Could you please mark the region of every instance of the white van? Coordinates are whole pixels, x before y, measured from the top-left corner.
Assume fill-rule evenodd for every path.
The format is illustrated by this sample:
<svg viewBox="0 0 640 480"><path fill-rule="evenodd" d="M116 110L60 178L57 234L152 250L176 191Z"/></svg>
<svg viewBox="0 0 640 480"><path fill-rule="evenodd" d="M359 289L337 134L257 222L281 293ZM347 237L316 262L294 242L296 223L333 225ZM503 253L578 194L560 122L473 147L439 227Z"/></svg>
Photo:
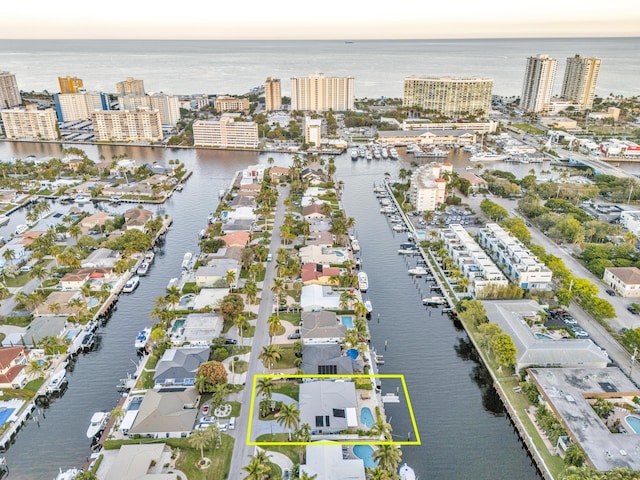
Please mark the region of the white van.
<svg viewBox="0 0 640 480"><path fill-rule="evenodd" d="M267 262L271 262L272 260L272 255L270 252L267 257Z"/></svg>
<svg viewBox="0 0 640 480"><path fill-rule="evenodd" d="M229 425L229 430L234 430L235 428L235 417L231 417L229 421L228 427Z"/></svg>

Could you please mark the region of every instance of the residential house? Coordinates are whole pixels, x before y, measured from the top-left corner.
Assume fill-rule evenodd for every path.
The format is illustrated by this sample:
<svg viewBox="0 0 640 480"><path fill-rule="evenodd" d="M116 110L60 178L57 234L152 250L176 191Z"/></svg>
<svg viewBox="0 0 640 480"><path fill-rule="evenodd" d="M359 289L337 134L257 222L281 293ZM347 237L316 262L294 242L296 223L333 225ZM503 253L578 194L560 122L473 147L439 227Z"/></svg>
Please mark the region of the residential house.
<svg viewBox="0 0 640 480"><path fill-rule="evenodd" d="M278 183L283 176L285 177L289 176L290 172L290 168L276 166L272 166L269 170L269 174L272 182L274 183Z"/></svg>
<svg viewBox="0 0 640 480"><path fill-rule="evenodd" d="M640 297L640 270L636 267L610 267L605 268L603 281L618 293L621 297Z"/></svg>
<svg viewBox="0 0 640 480"><path fill-rule="evenodd" d="M299 249L299 256L302 264L311 263L317 263L333 265L338 265L352 259L352 254L348 250L337 248L325 248L315 245L309 245Z"/></svg>
<svg viewBox="0 0 640 480"><path fill-rule="evenodd" d="M62 290L79 290L89 279L90 274L93 272L93 269L85 268L68 273L61 278L59 284Z"/></svg>
<svg viewBox="0 0 640 480"><path fill-rule="evenodd" d="M36 348L44 337L50 336L55 337L59 337L64 333L68 320L68 316L58 316L35 317L23 332L19 332L7 334L2 343L3 346L14 346L19 345Z"/></svg>
<svg viewBox="0 0 640 480"><path fill-rule="evenodd" d="M0 388L8 388L19 389L24 387L27 383L27 376L24 370L25 366L29 361L29 351L22 346L16 346L12 347L6 347L0 348Z"/></svg>
<svg viewBox="0 0 640 480"><path fill-rule="evenodd" d="M331 278L340 276L342 271L339 267L332 267L325 265L314 263L307 263L302 266L301 278L304 285L316 284L319 285L329 285L331 282Z"/></svg>
<svg viewBox="0 0 640 480"><path fill-rule="evenodd" d="M323 219L328 216L324 213L325 208L322 203L314 203L309 205L302 208L302 214L305 220L316 219Z"/></svg>
<svg viewBox="0 0 640 480"><path fill-rule="evenodd" d="M141 208L132 208L124 212L125 221L124 226L125 230L136 229L145 232L146 230L145 226L148 221L152 219L153 215L151 211Z"/></svg>
<svg viewBox="0 0 640 480"><path fill-rule="evenodd" d="M222 259L217 259L205 266L199 267L195 273L195 280L198 287L203 288L226 288L230 286L227 280L227 275L230 271L235 273L235 279L234 284L238 281L240 272L240 263L233 259L221 258Z"/></svg>
<svg viewBox="0 0 640 480"><path fill-rule="evenodd" d="M331 311L312 311L304 310L304 305L300 327L301 338L304 343L341 343L347 332L347 327L343 324L335 313ZM315 285L311 287L319 287Z"/></svg>
<svg viewBox="0 0 640 480"><path fill-rule="evenodd" d="M108 212L100 211L89 216L84 218L80 222L80 227L86 230L92 230L104 226L107 220L114 217Z"/></svg>
<svg viewBox="0 0 640 480"><path fill-rule="evenodd" d="M302 353L302 361L301 368L304 374L313 375L342 374L354 374L354 361L349 356L343 355L341 346L335 342L330 344L324 343L320 344L306 343L303 348ZM356 370L363 368L360 361L356 366Z"/></svg>
<svg viewBox="0 0 640 480"><path fill-rule="evenodd" d="M69 316L77 314L82 309L78 306L73 306L72 304L76 300L83 300L82 294L78 291L58 291L50 293L44 302L37 306L33 312L33 315L37 317L64 315Z"/></svg>
<svg viewBox="0 0 640 480"><path fill-rule="evenodd" d="M221 333L223 325L223 321L221 317L214 313L192 313L183 318L176 319L172 329L169 334L171 341L177 345L182 345L188 343L192 345L209 345L213 339L219 337Z"/></svg>
<svg viewBox="0 0 640 480"><path fill-rule="evenodd" d="M166 350L156 366L154 380L156 386L169 386L173 385L184 386L193 386L198 368L201 364L209 360L210 350L208 346L201 348L173 348Z"/></svg>
<svg viewBox="0 0 640 480"><path fill-rule="evenodd" d="M344 458L341 444L330 445L324 442L320 445L310 444L306 446L306 459L305 464L300 465L300 472L305 474L310 478L315 478L319 480L341 479L342 480L365 480L366 476L364 464L363 460L359 458Z"/></svg>
<svg viewBox="0 0 640 480"><path fill-rule="evenodd" d="M163 443L158 444L141 444L121 445L115 458L112 462L105 462L105 466L100 468L108 468L108 470L102 478L106 480L177 480L182 477L177 473L164 466L172 463L173 456L172 449L168 447Z"/></svg>
<svg viewBox="0 0 640 480"><path fill-rule="evenodd" d="M84 268L102 268L113 269L121 256L119 252L105 248L98 248L92 252L85 259L81 261L81 266Z"/></svg>
<svg viewBox="0 0 640 480"><path fill-rule="evenodd" d="M469 181L470 185L469 191L476 192L482 189L488 189L488 185L486 181L481 177L472 172L468 171L460 176L460 178Z"/></svg>
<svg viewBox="0 0 640 480"><path fill-rule="evenodd" d="M255 183L250 183L248 184L242 184L239 189L237 193L238 196L245 196L256 197L260 192L262 187L261 184Z"/></svg>
<svg viewBox="0 0 640 480"><path fill-rule="evenodd" d="M323 380L321 381L304 382L300 384L299 393L300 424L310 424L312 431L312 435L334 435L349 429L354 429L358 427L357 410L357 401L355 384L350 381L339 382Z"/></svg>
<svg viewBox="0 0 640 480"><path fill-rule="evenodd" d="M186 438L193 429L198 413L197 407L199 399L199 394L195 388L187 388L179 390L172 388L159 390L151 389L147 391L140 405L138 413L132 426L127 433L131 437L139 436L143 438Z"/></svg>
<svg viewBox="0 0 640 480"><path fill-rule="evenodd" d="M326 181L326 177L324 173L320 170L316 170L306 167L301 171L300 176L302 181L306 182L310 185L320 185Z"/></svg>
<svg viewBox="0 0 640 480"><path fill-rule="evenodd" d="M305 243L307 245L315 245L319 246L323 248L328 248L332 247L335 241L335 236L328 231L313 231L315 232L310 232L308 237L306 238Z"/></svg>
<svg viewBox="0 0 640 480"><path fill-rule="evenodd" d="M225 246L230 247L236 246L243 247L247 245L251 240L251 233L244 231L238 231L234 232L231 232L227 234L220 237L219 238L225 242Z"/></svg>
<svg viewBox="0 0 640 480"><path fill-rule="evenodd" d="M252 183L257 184L261 184L264 177L264 173L268 166L259 164L259 165L250 166L242 170L242 176L240 181L241 185L250 184Z"/></svg>

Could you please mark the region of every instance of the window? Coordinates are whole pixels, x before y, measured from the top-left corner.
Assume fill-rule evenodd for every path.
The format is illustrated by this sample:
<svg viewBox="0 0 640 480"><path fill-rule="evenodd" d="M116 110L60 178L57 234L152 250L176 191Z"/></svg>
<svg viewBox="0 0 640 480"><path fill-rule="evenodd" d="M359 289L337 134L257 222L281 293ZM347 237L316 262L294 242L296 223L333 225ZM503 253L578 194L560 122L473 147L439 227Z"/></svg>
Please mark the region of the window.
<svg viewBox="0 0 640 480"><path fill-rule="evenodd" d="M337 366L335 365L318 365L318 374L337 374Z"/></svg>
<svg viewBox="0 0 640 480"><path fill-rule="evenodd" d="M324 420L323 416L316 416L316 427L323 427L324 425Z"/></svg>
<svg viewBox="0 0 640 480"><path fill-rule="evenodd" d="M330 426L330 416L326 415L328 416L325 416L325 426L328 427Z"/></svg>
<svg viewBox="0 0 640 480"><path fill-rule="evenodd" d="M333 409L333 416L337 418L346 418L346 414L344 409Z"/></svg>

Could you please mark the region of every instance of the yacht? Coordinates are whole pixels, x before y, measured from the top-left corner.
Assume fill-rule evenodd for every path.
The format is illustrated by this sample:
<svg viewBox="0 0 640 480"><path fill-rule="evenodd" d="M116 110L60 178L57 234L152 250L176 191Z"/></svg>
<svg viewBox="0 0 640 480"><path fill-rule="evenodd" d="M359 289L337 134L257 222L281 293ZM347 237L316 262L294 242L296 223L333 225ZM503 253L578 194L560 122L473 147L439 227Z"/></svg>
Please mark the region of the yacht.
<svg viewBox="0 0 640 480"><path fill-rule="evenodd" d="M408 270L408 274L414 276L421 276L426 275L429 273L427 269L425 267L421 266L417 266Z"/></svg>
<svg viewBox="0 0 640 480"><path fill-rule="evenodd" d="M85 195L78 194L77 196L76 194L74 201L79 204L85 204L90 202L90 198L83 196Z"/></svg>
<svg viewBox="0 0 640 480"><path fill-rule="evenodd" d="M182 269L188 270L191 264L192 257L192 253L190 252L186 252L183 258L182 265Z"/></svg>
<svg viewBox="0 0 640 480"><path fill-rule="evenodd" d="M109 412L101 411L94 413L91 418L89 427L86 432L87 438L93 438L100 434L105 428L110 415Z"/></svg>
<svg viewBox="0 0 640 480"><path fill-rule="evenodd" d="M397 160L398 158L398 154L397 150L393 147L392 146L389 150L389 154L392 160Z"/></svg>
<svg viewBox="0 0 640 480"><path fill-rule="evenodd" d="M389 153L387 148L382 146L381 153L383 159L388 159L389 157Z"/></svg>
<svg viewBox="0 0 640 480"><path fill-rule="evenodd" d="M176 191L181 192L183 190L184 186L182 183L179 183L175 188Z"/></svg>
<svg viewBox="0 0 640 480"><path fill-rule="evenodd" d="M132 293L139 285L139 278L136 274L136 276L131 277L125 284L122 291L125 293Z"/></svg>
<svg viewBox="0 0 640 480"><path fill-rule="evenodd" d="M167 285L166 289L168 290L172 288L173 287L178 285L179 279L175 277L173 278L171 278L171 279Z"/></svg>
<svg viewBox="0 0 640 480"><path fill-rule="evenodd" d="M147 273L150 266L147 262L142 262L138 267L136 270L136 274L140 276L145 276Z"/></svg>
<svg viewBox="0 0 640 480"><path fill-rule="evenodd" d="M372 154L368 149L365 154L366 161L367 160L371 160L373 159L373 155Z"/></svg>
<svg viewBox="0 0 640 480"><path fill-rule="evenodd" d="M431 306L435 306L444 305L447 303L445 298L443 297L427 297L422 300L423 305Z"/></svg>
<svg viewBox="0 0 640 480"><path fill-rule="evenodd" d="M15 234L18 235L20 235L24 233L29 229L28 225L24 224L19 224L16 228Z"/></svg>
<svg viewBox="0 0 640 480"><path fill-rule="evenodd" d="M150 328L146 328L142 330L137 334L134 344L135 349L144 349L150 336L151 330Z"/></svg>
<svg viewBox="0 0 640 480"><path fill-rule="evenodd" d="M66 368L62 368L56 372L52 375L48 385L47 386L47 393L55 393L60 391L63 387L66 382L67 384L66 373Z"/></svg>
<svg viewBox="0 0 640 480"><path fill-rule="evenodd" d="M366 292L368 288L368 278L367 274L363 271L361 271L357 274L359 290L362 292Z"/></svg>
<svg viewBox="0 0 640 480"><path fill-rule="evenodd" d="M409 466L405 463L404 465L399 468L399 472L400 480L416 480L416 475L414 470Z"/></svg>
<svg viewBox="0 0 640 480"><path fill-rule="evenodd" d="M480 152L475 154L471 156L469 160L472 162L480 162L499 161L504 160L509 158L509 155L505 154L501 154L484 152Z"/></svg>
<svg viewBox="0 0 640 480"><path fill-rule="evenodd" d="M84 335L84 336L81 343L81 349L84 351L88 351L92 349L95 343L95 337L94 333L89 332Z"/></svg>
<svg viewBox="0 0 640 480"><path fill-rule="evenodd" d="M148 250L145 254L144 258L144 262L148 263L150 265L153 261L155 257L155 254L152 250Z"/></svg>
<svg viewBox="0 0 640 480"><path fill-rule="evenodd" d="M60 469L58 474L55 478L54 480L72 480L83 471L81 470L76 468L72 468L67 470L63 471Z"/></svg>
<svg viewBox="0 0 640 480"><path fill-rule="evenodd" d="M368 299L367 298L364 302L365 309L366 309L368 314L370 314L372 311L373 310L371 301Z"/></svg>
<svg viewBox="0 0 640 480"><path fill-rule="evenodd" d="M351 243L352 251L355 253L360 252L360 248L359 243L357 239L353 239Z"/></svg>
<svg viewBox="0 0 640 480"><path fill-rule="evenodd" d="M359 153L357 148L352 148L350 151L350 153L351 159L355 161L356 160L359 158Z"/></svg>

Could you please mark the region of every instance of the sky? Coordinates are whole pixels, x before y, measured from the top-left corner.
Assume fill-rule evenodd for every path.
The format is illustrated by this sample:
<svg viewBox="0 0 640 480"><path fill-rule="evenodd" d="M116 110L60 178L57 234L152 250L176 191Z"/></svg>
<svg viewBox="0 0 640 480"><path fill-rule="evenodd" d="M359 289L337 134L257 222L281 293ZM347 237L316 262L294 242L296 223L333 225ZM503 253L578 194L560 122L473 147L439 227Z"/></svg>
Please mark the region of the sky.
<svg viewBox="0 0 640 480"><path fill-rule="evenodd" d="M553 37L617 37L640 36L640 7L637 0L532 0L528 1L486 0L405 0L398 2L375 0L366 2L359 0L317 0L313 2L297 0L251 0L235 1L183 0L179 2L148 2L132 0L111 0L107 2L83 2L76 4L43 0L28 0L24 3L13 0L4 2L0 10L0 38L9 39L214 39L398 39Z"/></svg>

